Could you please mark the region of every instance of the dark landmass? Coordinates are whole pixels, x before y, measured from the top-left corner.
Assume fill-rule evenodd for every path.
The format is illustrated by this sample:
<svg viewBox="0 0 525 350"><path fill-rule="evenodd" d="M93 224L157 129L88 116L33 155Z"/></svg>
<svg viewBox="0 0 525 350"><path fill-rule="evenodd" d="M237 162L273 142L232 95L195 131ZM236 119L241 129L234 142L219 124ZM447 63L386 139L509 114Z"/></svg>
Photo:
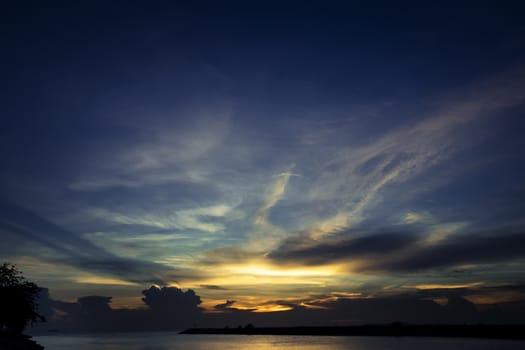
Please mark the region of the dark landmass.
<svg viewBox="0 0 525 350"><path fill-rule="evenodd" d="M24 335L6 334L0 333L0 349L5 350L42 350L45 348L39 344L32 340L30 336Z"/></svg>
<svg viewBox="0 0 525 350"><path fill-rule="evenodd" d="M230 334L253 335L276 335L347 336L406 336L429 337L457 337L480 338L507 339L514 339L525 340L525 325L400 325L394 324L392 325L370 325L338 327L269 327L257 328L253 327L237 328L190 328L180 333L183 334Z"/></svg>

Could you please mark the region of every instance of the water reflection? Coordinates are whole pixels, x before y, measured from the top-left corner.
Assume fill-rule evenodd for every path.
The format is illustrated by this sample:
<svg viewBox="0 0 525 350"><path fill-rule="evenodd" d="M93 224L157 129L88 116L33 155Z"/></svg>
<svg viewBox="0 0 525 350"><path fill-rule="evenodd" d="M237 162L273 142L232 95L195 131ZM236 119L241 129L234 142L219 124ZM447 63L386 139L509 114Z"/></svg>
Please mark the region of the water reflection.
<svg viewBox="0 0 525 350"><path fill-rule="evenodd" d="M468 349L487 350L491 349L510 350L523 349L524 341L437 338L385 337L341 337L319 336L267 336L255 335L251 336L241 335L181 335L174 333L128 333L126 334L68 335L34 336L36 341L45 346L46 350L172 350L180 349L191 350L221 350L228 349L235 350L244 349L267 350L292 350L303 349L336 350L344 349L359 350L409 350L413 349L438 350L464 350Z"/></svg>

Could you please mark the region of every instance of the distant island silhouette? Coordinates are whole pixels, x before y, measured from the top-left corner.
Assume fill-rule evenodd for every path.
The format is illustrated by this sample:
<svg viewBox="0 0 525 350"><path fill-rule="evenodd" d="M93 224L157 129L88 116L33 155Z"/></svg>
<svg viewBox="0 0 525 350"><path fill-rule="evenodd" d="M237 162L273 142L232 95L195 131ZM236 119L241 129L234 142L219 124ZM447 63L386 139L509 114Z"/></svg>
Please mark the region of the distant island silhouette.
<svg viewBox="0 0 525 350"><path fill-rule="evenodd" d="M293 335L316 336L394 336L399 337L404 336L431 337L451 337L505 339L525 340L525 325L417 325L396 324L380 325L343 326L327 327L265 327L257 328L250 325L245 327L231 328L192 328L182 331L181 334L220 334L243 335Z"/></svg>

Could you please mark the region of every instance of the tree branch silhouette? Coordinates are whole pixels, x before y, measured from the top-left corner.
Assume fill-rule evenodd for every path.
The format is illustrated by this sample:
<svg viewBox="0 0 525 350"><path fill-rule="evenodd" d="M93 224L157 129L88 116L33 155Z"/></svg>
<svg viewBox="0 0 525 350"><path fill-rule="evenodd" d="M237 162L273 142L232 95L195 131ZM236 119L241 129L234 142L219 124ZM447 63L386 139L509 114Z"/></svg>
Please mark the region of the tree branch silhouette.
<svg viewBox="0 0 525 350"><path fill-rule="evenodd" d="M8 263L3 263L0 267L0 332L15 333L20 334L29 322L33 325L36 322L45 322L45 318L41 315L37 313L37 298L40 288L34 283L26 280L22 275L21 271L17 270L15 265Z"/></svg>

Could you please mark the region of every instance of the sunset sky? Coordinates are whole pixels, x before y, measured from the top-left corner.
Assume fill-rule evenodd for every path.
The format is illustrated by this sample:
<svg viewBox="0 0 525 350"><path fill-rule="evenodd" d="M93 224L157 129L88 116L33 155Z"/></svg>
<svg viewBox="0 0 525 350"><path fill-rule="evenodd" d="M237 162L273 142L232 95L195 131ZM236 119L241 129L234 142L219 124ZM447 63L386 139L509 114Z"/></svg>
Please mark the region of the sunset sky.
<svg viewBox="0 0 525 350"><path fill-rule="evenodd" d="M112 295L112 308L143 307L141 291L153 284L195 290L208 310L233 299L237 308L258 311L288 310L293 305L312 306L320 301L344 298L375 298L427 290L465 289L464 297L477 304L525 300L525 29L522 2L351 2L328 1L46 2L4 3L1 16L2 75L0 145L0 261L14 262L26 277L47 288L54 299L72 301L84 295Z"/></svg>

